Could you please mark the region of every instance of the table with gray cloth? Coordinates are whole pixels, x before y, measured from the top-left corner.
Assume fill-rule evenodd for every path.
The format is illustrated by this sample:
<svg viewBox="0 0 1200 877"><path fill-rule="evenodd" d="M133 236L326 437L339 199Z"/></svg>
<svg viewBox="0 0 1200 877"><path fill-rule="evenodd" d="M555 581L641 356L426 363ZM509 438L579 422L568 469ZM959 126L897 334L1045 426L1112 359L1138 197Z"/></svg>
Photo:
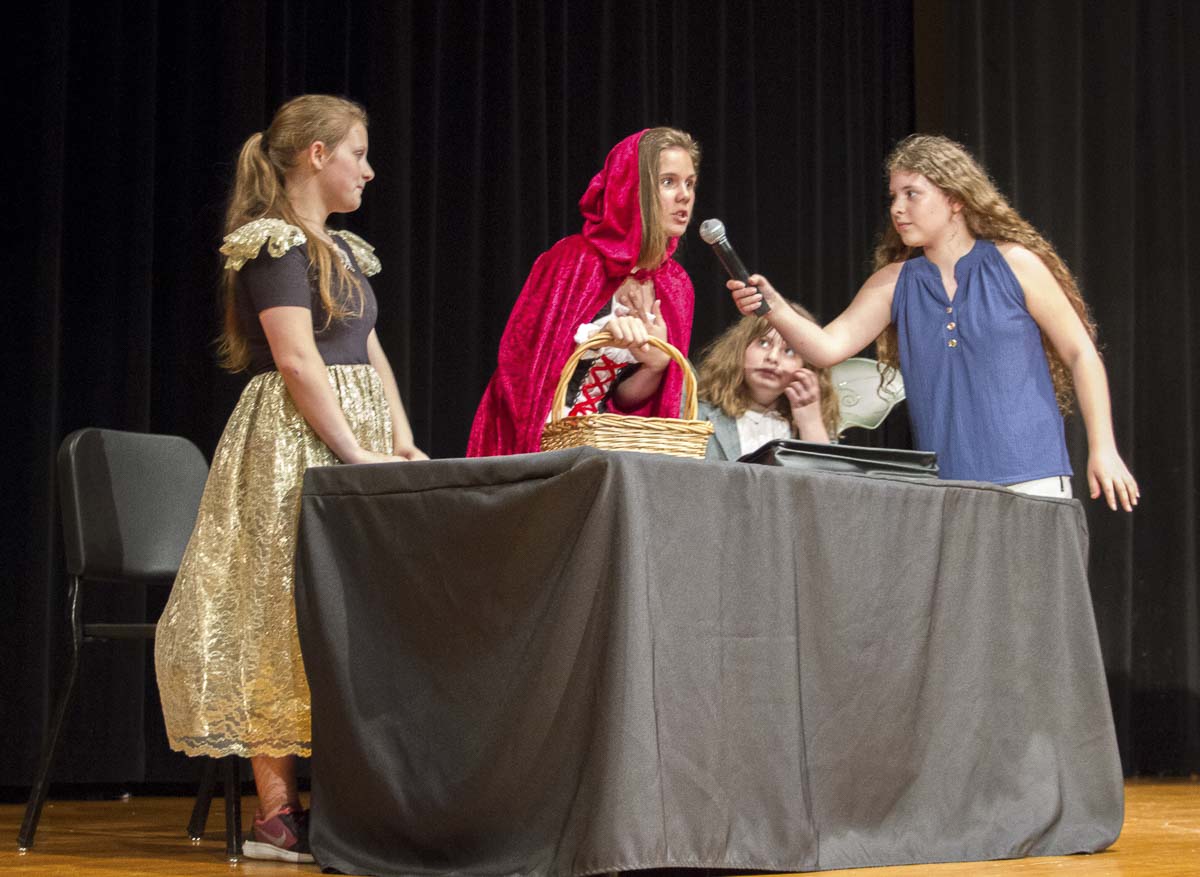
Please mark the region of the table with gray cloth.
<svg viewBox="0 0 1200 877"><path fill-rule="evenodd" d="M661 867L792 871L1097 851L1113 843L1123 821L1123 785L1086 575L1087 527L1078 502L1033 498L982 485L821 473L581 449L509 457L312 469L304 482L296 573L298 623L313 705L312 849L324 867L369 874L568 875Z"/></svg>

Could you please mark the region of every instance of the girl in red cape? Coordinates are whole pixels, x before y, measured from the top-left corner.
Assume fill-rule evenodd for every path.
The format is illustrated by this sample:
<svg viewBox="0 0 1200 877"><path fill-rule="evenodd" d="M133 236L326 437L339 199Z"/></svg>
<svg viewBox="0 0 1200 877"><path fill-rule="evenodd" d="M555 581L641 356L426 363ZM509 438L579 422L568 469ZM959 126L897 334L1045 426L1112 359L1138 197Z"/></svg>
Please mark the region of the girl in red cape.
<svg viewBox="0 0 1200 877"><path fill-rule="evenodd" d="M568 409L580 414L599 410L645 416L678 417L683 376L678 367L645 340L650 335L665 339L686 355L693 317L694 295L690 279L672 255L693 214L696 172L700 162L700 147L687 133L671 128L651 128L630 136L615 145L579 202L584 224L582 233L563 238L537 259L514 306L500 343L497 368L476 411L467 456L494 456L538 451L561 370L578 343L601 326L614 336L613 346L585 364L568 394Z"/></svg>

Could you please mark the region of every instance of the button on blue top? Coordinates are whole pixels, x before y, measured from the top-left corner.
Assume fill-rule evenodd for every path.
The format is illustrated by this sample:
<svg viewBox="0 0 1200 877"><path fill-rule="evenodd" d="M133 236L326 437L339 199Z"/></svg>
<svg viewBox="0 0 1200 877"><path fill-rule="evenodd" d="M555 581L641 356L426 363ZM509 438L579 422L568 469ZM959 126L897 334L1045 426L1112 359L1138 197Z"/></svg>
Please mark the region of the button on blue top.
<svg viewBox="0 0 1200 877"><path fill-rule="evenodd" d="M897 327L901 368L917 447L937 452L941 477L1007 484L1072 473L1065 438L1039 328L1027 310L1021 285L993 242L978 239L972 249L955 264L956 294L949 300L937 266L921 255L903 264L893 295L892 318Z"/></svg>

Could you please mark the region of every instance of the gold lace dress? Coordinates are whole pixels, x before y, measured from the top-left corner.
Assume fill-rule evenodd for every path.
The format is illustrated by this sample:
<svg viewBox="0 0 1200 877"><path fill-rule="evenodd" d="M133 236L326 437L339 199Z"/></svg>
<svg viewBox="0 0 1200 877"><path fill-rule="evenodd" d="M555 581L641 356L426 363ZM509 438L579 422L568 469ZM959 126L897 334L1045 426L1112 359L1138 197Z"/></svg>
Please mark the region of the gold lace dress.
<svg viewBox="0 0 1200 877"><path fill-rule="evenodd" d="M299 648L293 592L294 554L303 474L308 467L339 462L297 411L278 371L252 377L228 422L216 450L196 523L167 605L158 624L155 649L156 671L170 746L194 756L307 754L311 752L310 696ZM390 413L380 378L371 365L328 365L329 382L361 447L389 453L392 446ZM238 231L246 240L222 248L230 267L253 245L252 259L265 242L276 259L304 238L302 232L277 220L258 220L283 226ZM364 273L377 266L365 243L347 238ZM299 241L275 245L283 234L300 236Z"/></svg>

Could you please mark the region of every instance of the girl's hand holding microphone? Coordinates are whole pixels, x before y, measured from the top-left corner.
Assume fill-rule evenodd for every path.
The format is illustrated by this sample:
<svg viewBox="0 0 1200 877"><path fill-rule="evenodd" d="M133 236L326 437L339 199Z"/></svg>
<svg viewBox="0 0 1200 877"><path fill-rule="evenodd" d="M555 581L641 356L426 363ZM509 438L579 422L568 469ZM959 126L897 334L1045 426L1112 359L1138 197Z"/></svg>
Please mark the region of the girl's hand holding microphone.
<svg viewBox="0 0 1200 877"><path fill-rule="evenodd" d="M777 307L787 307L781 297L765 277L754 273L749 278L749 284L732 278L726 282L726 286L731 292L734 304L743 315L752 315L765 300L774 313Z"/></svg>

